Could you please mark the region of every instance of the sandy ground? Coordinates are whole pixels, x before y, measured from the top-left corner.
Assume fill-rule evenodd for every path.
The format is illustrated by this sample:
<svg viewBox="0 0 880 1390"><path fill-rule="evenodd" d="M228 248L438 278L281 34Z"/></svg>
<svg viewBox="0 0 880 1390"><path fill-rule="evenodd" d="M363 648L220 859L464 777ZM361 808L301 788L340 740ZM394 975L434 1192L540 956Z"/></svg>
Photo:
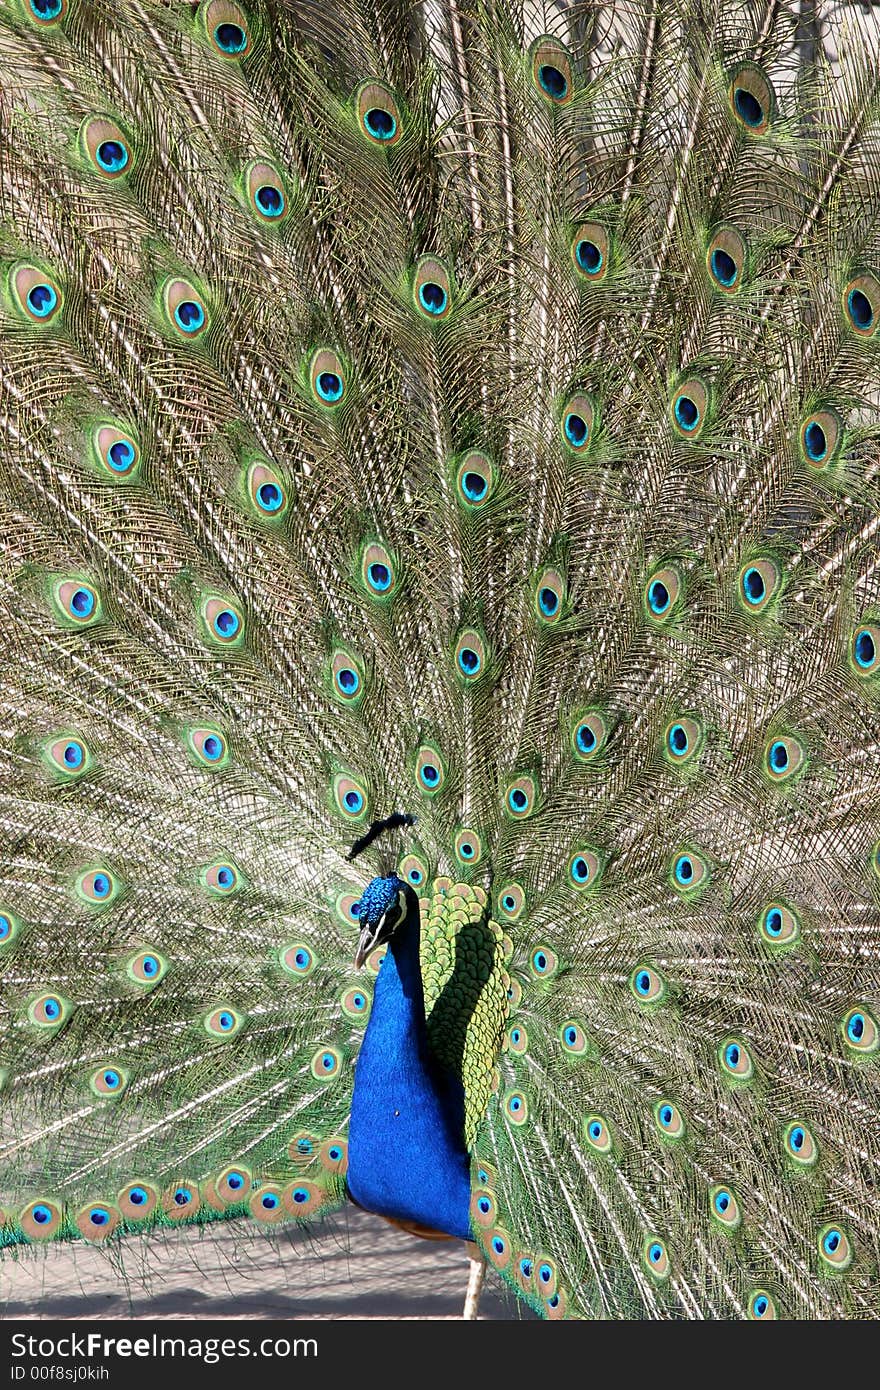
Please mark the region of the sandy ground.
<svg viewBox="0 0 880 1390"><path fill-rule="evenodd" d="M462 1310L470 1266L462 1242L427 1242L410 1237L377 1218L349 1206L313 1230L290 1230L270 1239L242 1223L184 1229L144 1242L132 1239L116 1246L111 1254L79 1244L30 1252L14 1261L6 1254L0 1264L0 1316L8 1318L162 1318L285 1319L314 1318L431 1319L458 1318ZM480 1305L481 1319L510 1320L534 1316L489 1272Z"/></svg>

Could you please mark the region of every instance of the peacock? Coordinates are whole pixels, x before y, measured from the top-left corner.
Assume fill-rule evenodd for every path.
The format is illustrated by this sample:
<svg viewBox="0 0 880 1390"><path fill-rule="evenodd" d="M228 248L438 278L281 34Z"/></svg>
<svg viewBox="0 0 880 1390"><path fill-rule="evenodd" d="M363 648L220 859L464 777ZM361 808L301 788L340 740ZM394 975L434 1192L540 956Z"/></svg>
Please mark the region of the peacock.
<svg viewBox="0 0 880 1390"><path fill-rule="evenodd" d="M805 0L4 0L0 10L0 398L2 567L0 953L0 1245L11 1256L72 1239L116 1249L190 1223L312 1223L350 1201L420 1235L462 1239L539 1315L581 1318L867 1318L880 1316L876 1196L880 1167L880 87L875 46L846 7L827 15Z"/></svg>

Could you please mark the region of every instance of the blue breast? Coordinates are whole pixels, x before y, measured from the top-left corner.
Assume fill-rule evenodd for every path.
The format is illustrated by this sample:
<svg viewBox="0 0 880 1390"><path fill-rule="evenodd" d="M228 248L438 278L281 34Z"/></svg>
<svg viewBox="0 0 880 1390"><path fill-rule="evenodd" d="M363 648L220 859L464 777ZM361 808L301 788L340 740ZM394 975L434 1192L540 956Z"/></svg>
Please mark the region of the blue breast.
<svg viewBox="0 0 880 1390"><path fill-rule="evenodd" d="M444 1077L432 1063L428 1050L419 955L419 918L411 912L405 924L395 933L379 971L370 1019L356 1064L349 1138L348 1188L355 1201L364 1208L397 1219L413 1221L454 1236L470 1239L470 1192L469 1159L463 1140L463 1092L460 1082Z"/></svg>

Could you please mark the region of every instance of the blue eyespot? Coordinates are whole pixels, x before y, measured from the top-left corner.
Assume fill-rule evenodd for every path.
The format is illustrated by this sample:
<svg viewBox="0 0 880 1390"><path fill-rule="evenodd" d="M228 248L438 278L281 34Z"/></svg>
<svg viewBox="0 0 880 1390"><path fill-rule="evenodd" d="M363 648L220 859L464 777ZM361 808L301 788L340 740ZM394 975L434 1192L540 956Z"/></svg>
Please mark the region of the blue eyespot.
<svg viewBox="0 0 880 1390"><path fill-rule="evenodd" d="M863 331L869 329L873 323L874 313L871 303L866 294L857 288L851 290L848 296L848 306L850 315L855 326Z"/></svg>
<svg viewBox="0 0 880 1390"><path fill-rule="evenodd" d="M654 580L649 587L648 594L648 601L652 611L658 615L664 614L670 605L670 594L665 584L659 580Z"/></svg>
<svg viewBox="0 0 880 1390"><path fill-rule="evenodd" d="M48 22L57 19L63 10L63 0L30 0L30 8L36 18L44 22Z"/></svg>
<svg viewBox="0 0 880 1390"><path fill-rule="evenodd" d="M768 1299L764 1295L760 1295L753 1301L753 1312L757 1318L762 1318L766 1312L769 1305Z"/></svg>
<svg viewBox="0 0 880 1390"><path fill-rule="evenodd" d="M237 55L242 53L247 45L247 36L242 27L235 23L227 21L220 24L214 29L214 37L218 47L223 52L230 55Z"/></svg>
<svg viewBox="0 0 880 1390"><path fill-rule="evenodd" d="M109 139L100 143L96 150L96 159L101 168L109 173L116 173L122 171L128 163L129 157L126 147L120 141Z"/></svg>
<svg viewBox="0 0 880 1390"><path fill-rule="evenodd" d="M112 444L107 453L107 460L111 468L122 473L129 471L132 467L136 458L136 452L132 443L127 440L119 439Z"/></svg>
<svg viewBox="0 0 880 1390"><path fill-rule="evenodd" d="M692 432L700 422L700 413L696 402L690 397L681 393L676 399L674 407L675 418L681 428L688 432Z"/></svg>
<svg viewBox="0 0 880 1390"><path fill-rule="evenodd" d="M206 317L204 309L198 301L184 299L174 308L174 319L182 331L186 333L195 333L205 325Z"/></svg>
<svg viewBox="0 0 880 1390"><path fill-rule="evenodd" d="M662 1125L667 1126L671 1124L673 1119L673 1112L672 1107L667 1104L660 1107L659 1118Z"/></svg>
<svg viewBox="0 0 880 1390"><path fill-rule="evenodd" d="M693 879L694 875L694 869L693 862L690 857L686 855L682 855L676 860L674 870L676 881L683 886L689 886Z"/></svg>
<svg viewBox="0 0 880 1390"><path fill-rule="evenodd" d="M376 140L387 141L392 140L397 130L397 122L392 113L377 106L366 111L363 117L364 123L368 131Z"/></svg>
<svg viewBox="0 0 880 1390"><path fill-rule="evenodd" d="M341 399L343 392L343 380L337 373L326 371L319 374L316 381L316 387L319 395L325 402L334 403Z"/></svg>
<svg viewBox="0 0 880 1390"><path fill-rule="evenodd" d="M676 723L669 729L668 738L668 746L671 754L676 757L683 757L687 754L689 747L689 741L687 731L682 724Z"/></svg>
<svg viewBox="0 0 880 1390"><path fill-rule="evenodd" d="M109 1069L103 1073L103 1080L108 1090L113 1090L118 1088L121 1082L119 1074L115 1070Z"/></svg>
<svg viewBox="0 0 880 1390"><path fill-rule="evenodd" d="M275 482L264 482L256 489L256 499L261 509L270 514L279 510L284 503L284 495L280 487Z"/></svg>
<svg viewBox="0 0 880 1390"><path fill-rule="evenodd" d="M528 797L525 791L519 787L515 787L508 793L508 803L511 809L515 811L522 811L528 806Z"/></svg>
<svg viewBox="0 0 880 1390"><path fill-rule="evenodd" d="M216 735L210 734L204 740L202 747L202 753L205 758L211 761L218 759L222 755L223 749L222 741Z"/></svg>
<svg viewBox="0 0 880 1390"><path fill-rule="evenodd" d="M310 1200L311 1194L308 1189L302 1188L294 1188L292 1195L293 1201L298 1204L306 1203Z"/></svg>
<svg viewBox="0 0 880 1390"><path fill-rule="evenodd" d="M648 1252L648 1257L651 1262L655 1264L662 1260L664 1254L663 1247L657 1242L653 1242L650 1246Z"/></svg>
<svg viewBox="0 0 880 1390"><path fill-rule="evenodd" d="M823 1241L823 1248L827 1254L832 1255L837 1251L841 1243L841 1235L838 1230L833 1228L825 1234Z"/></svg>
<svg viewBox="0 0 880 1390"><path fill-rule="evenodd" d="M743 594L748 602L753 605L760 604L766 593L766 586L763 576L757 568L751 567L744 572L742 579Z"/></svg>
<svg viewBox="0 0 880 1390"><path fill-rule="evenodd" d="M34 1221L39 1225L44 1225L52 1222L53 1216L52 1210L42 1204L34 1207L31 1213Z"/></svg>
<svg viewBox="0 0 880 1390"><path fill-rule="evenodd" d="M353 668L341 668L337 674L337 680L340 687L346 694L351 695L356 693L360 684L360 679L358 674Z"/></svg>
<svg viewBox="0 0 880 1390"><path fill-rule="evenodd" d="M714 1203L715 1209L718 1214L723 1216L728 1209L731 1201L729 1193L722 1190L715 1194Z"/></svg>
<svg viewBox="0 0 880 1390"><path fill-rule="evenodd" d="M593 729L590 725L585 723L578 727L576 733L576 742L579 749L583 754L588 754L594 751L598 741L595 733Z"/></svg>
<svg viewBox="0 0 880 1390"><path fill-rule="evenodd" d="M49 997L45 999L43 1006L43 1013L48 1020L54 1020L60 1017L62 1011L60 1003L55 997Z"/></svg>
<svg viewBox="0 0 880 1390"><path fill-rule="evenodd" d="M84 758L84 751L81 744L75 742L70 742L65 747L63 753L64 764L71 769L76 769L82 765Z"/></svg>
<svg viewBox="0 0 880 1390"><path fill-rule="evenodd" d="M149 1201L148 1194L144 1188L138 1186L131 1189L128 1194L128 1200L132 1205L137 1206L145 1205Z"/></svg>
<svg viewBox="0 0 880 1390"><path fill-rule="evenodd" d="M828 448L826 433L818 422L812 420L805 428L803 436L804 446L810 459L816 462L821 462L826 455Z"/></svg>
<svg viewBox="0 0 880 1390"><path fill-rule="evenodd" d="M70 600L70 607L78 617L84 618L90 616L94 609L96 600L92 590L83 587L75 590Z"/></svg>
<svg viewBox="0 0 880 1390"><path fill-rule="evenodd" d="M462 670L466 675L471 676L475 674L479 671L481 662L479 654L470 647L462 647L459 653L458 658L459 664Z"/></svg>
<svg viewBox="0 0 880 1390"><path fill-rule="evenodd" d="M847 1024L847 1035L851 1041L858 1043L862 1040L865 1030L865 1019L863 1014L856 1012L851 1015Z"/></svg>
<svg viewBox="0 0 880 1390"><path fill-rule="evenodd" d="M226 1184L231 1190L236 1191L242 1188L245 1184L245 1180L243 1176L236 1172L230 1172L226 1178Z"/></svg>
<svg viewBox="0 0 880 1390"><path fill-rule="evenodd" d="M187 1187L178 1187L173 1194L173 1200L176 1205L181 1206L187 1206L192 1200L192 1193Z"/></svg>
<svg viewBox="0 0 880 1390"><path fill-rule="evenodd" d="M732 287L735 283L738 275L737 265L732 256L721 248L716 248L711 254L711 270L714 277L718 282L728 288Z"/></svg>
<svg viewBox="0 0 880 1390"><path fill-rule="evenodd" d="M11 933L12 929L11 923L5 915L0 914L0 942L4 941Z"/></svg>
<svg viewBox="0 0 880 1390"><path fill-rule="evenodd" d="M737 112L746 125L754 128L760 126L764 120L764 111L758 99L749 91L741 87L737 87L734 94L734 104Z"/></svg>
<svg viewBox="0 0 880 1390"><path fill-rule="evenodd" d="M504 1254L506 1247L505 1241L500 1236L494 1236L492 1242L492 1247L495 1253L500 1256Z"/></svg>
<svg viewBox="0 0 880 1390"><path fill-rule="evenodd" d="M235 635L240 625L240 621L237 615L231 610L226 609L216 614L213 625L218 636L228 640Z"/></svg>
<svg viewBox="0 0 880 1390"><path fill-rule="evenodd" d="M282 192L276 185L266 184L257 188L254 196L259 209L266 217L273 218L280 217L285 211L285 200Z"/></svg>
<svg viewBox="0 0 880 1390"><path fill-rule="evenodd" d="M464 491L469 500L476 502L481 501L486 495L488 488L488 480L476 472L467 471L463 476L462 485Z"/></svg>
<svg viewBox="0 0 880 1390"><path fill-rule="evenodd" d="M428 313L434 315L439 315L443 313L448 303L448 295L442 286L432 281L428 281L420 285L418 292L419 301L423 309Z"/></svg>
<svg viewBox="0 0 880 1390"><path fill-rule="evenodd" d="M595 276L601 271L604 259L601 249L594 241L587 239L578 241L575 253L578 265L587 275Z"/></svg>
<svg viewBox="0 0 880 1390"><path fill-rule="evenodd" d="M272 1211L278 1208L279 1204L279 1199L276 1194L269 1192L263 1195L261 1199L261 1206L268 1211Z"/></svg>
<svg viewBox="0 0 880 1390"><path fill-rule="evenodd" d="M36 318L45 318L52 314L58 304L58 296L54 288L48 284L37 284L32 286L27 295L28 306Z"/></svg>
<svg viewBox="0 0 880 1390"><path fill-rule="evenodd" d="M570 411L564 418L564 431L566 437L573 447L581 449L587 441L589 434L589 427L587 421L579 414Z"/></svg>
<svg viewBox="0 0 880 1390"><path fill-rule="evenodd" d="M734 1043L728 1045L725 1051L725 1061L728 1067L734 1069L739 1065L741 1053L738 1045Z"/></svg>
<svg viewBox="0 0 880 1390"><path fill-rule="evenodd" d="M593 1120L588 1127L590 1136L595 1142L601 1139L603 1131L603 1127L599 1121Z"/></svg>
<svg viewBox="0 0 880 1390"><path fill-rule="evenodd" d="M142 958L141 967L143 974L147 977L151 977L157 974L160 968L158 960L153 955L147 955Z"/></svg>
<svg viewBox="0 0 880 1390"><path fill-rule="evenodd" d="M876 659L876 645L871 632L867 629L862 629L856 635L853 646L853 652L855 660L860 667L868 669L872 667Z"/></svg>
<svg viewBox="0 0 880 1390"><path fill-rule="evenodd" d="M647 996L651 991L651 977L649 973L643 970L637 973L635 979L635 985L636 989L640 995Z"/></svg>
<svg viewBox="0 0 880 1390"><path fill-rule="evenodd" d="M361 793L355 789L350 789L343 798L347 809L354 814L358 813L363 807L364 803L364 799Z"/></svg>
<svg viewBox="0 0 880 1390"><path fill-rule="evenodd" d="M420 772L421 780L429 787L435 787L439 781L440 776L438 768L432 764L426 764L421 767Z"/></svg>
<svg viewBox="0 0 880 1390"><path fill-rule="evenodd" d="M367 574L369 582L374 589L380 592L384 592L390 587L391 581L391 572L388 566L378 562L373 562L368 568Z"/></svg>
<svg viewBox="0 0 880 1390"><path fill-rule="evenodd" d="M770 936L777 937L781 934L783 927L783 919L781 911L777 908L772 908L766 915L764 922L765 929Z"/></svg>
<svg viewBox="0 0 880 1390"><path fill-rule="evenodd" d="M96 1207L91 1210L89 1214L89 1219L91 1223L99 1227L106 1225L110 1219L109 1214L105 1208Z"/></svg>
<svg viewBox="0 0 880 1390"><path fill-rule="evenodd" d="M460 844L459 848L459 852L462 857L466 859L473 857L474 852L474 848L469 842L465 841Z"/></svg>
<svg viewBox="0 0 880 1390"><path fill-rule="evenodd" d="M788 768L789 762L789 753L784 741L778 740L771 745L768 755L768 759L770 766L775 773L782 773Z"/></svg>
<svg viewBox="0 0 880 1390"><path fill-rule="evenodd" d="M586 883L589 878L589 866L587 862L584 858L579 856L573 862L571 868L572 877L579 883Z"/></svg>
<svg viewBox="0 0 880 1390"><path fill-rule="evenodd" d="M545 587L540 590L539 597L539 602L542 613L549 617L553 616L556 612L559 606L559 596L554 590L548 587Z"/></svg>
<svg viewBox="0 0 880 1390"><path fill-rule="evenodd" d="M550 64L541 64L538 70L538 77L541 86L548 95L555 100L562 100L568 93L568 82L564 74L556 67Z"/></svg>

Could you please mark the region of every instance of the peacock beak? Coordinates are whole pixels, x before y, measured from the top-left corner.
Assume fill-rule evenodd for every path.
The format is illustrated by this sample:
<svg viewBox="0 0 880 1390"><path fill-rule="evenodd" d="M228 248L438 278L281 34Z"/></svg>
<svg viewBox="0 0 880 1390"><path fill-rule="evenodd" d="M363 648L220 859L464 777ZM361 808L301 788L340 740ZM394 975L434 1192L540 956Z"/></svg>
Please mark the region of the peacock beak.
<svg viewBox="0 0 880 1390"><path fill-rule="evenodd" d="M377 923L366 922L362 925L354 963L356 969L360 969L373 948L379 943L381 932L386 920L385 914Z"/></svg>

